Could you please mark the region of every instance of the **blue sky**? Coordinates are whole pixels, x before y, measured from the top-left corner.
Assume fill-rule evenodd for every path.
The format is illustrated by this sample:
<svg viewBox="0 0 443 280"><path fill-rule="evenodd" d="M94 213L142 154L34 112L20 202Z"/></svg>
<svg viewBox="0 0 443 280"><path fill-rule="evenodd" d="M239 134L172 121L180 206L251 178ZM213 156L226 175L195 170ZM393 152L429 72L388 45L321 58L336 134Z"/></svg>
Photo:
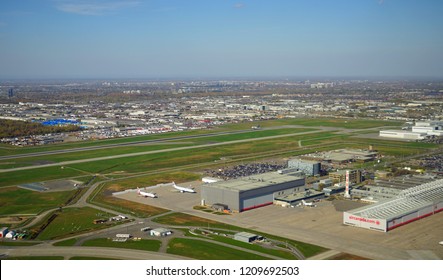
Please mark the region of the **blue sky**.
<svg viewBox="0 0 443 280"><path fill-rule="evenodd" d="M163 78L182 77L187 78L210 77L268 77L291 76L313 77L328 76L393 77L397 76L418 77L443 77L443 1L437 0L251 0L240 1L218 0L0 0L0 78L34 79L39 78Z"/></svg>

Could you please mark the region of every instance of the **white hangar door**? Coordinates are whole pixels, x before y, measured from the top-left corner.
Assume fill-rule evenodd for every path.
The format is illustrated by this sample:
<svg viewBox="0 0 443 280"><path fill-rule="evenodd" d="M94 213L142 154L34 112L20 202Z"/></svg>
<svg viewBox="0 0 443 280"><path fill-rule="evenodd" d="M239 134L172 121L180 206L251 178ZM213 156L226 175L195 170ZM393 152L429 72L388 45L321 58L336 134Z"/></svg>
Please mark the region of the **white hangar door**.
<svg viewBox="0 0 443 280"><path fill-rule="evenodd" d="M241 211L245 211L262 206L264 206L268 204L273 203L273 195L272 193L267 195L257 197L247 198L242 200L241 207Z"/></svg>

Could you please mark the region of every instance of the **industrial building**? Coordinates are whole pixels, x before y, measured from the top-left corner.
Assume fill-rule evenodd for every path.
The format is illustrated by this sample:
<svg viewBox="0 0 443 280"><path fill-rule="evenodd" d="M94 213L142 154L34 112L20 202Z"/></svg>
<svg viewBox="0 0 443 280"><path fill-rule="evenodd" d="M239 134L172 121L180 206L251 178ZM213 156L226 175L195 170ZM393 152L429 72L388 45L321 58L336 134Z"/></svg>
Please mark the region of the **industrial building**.
<svg viewBox="0 0 443 280"><path fill-rule="evenodd" d="M274 204L286 207L297 205L299 203L303 201L301 200L309 201L311 200L324 198L325 196L324 192L313 190L315 189L307 189L307 190L286 195L276 196L274 199Z"/></svg>
<svg viewBox="0 0 443 280"><path fill-rule="evenodd" d="M167 236L172 234L172 231L168 229L164 228L155 228L157 229L153 229L150 231L150 235L153 236L162 237Z"/></svg>
<svg viewBox="0 0 443 280"><path fill-rule="evenodd" d="M321 163L316 161L311 161L299 159L292 159L288 160L288 169L295 168L300 171L302 171L305 175L310 176L314 176L318 174L320 174L321 168Z"/></svg>
<svg viewBox="0 0 443 280"><path fill-rule="evenodd" d="M379 132L379 136L382 137L399 139L412 140L421 140L425 138L426 137L426 133L422 132L416 132L401 130L382 130Z"/></svg>
<svg viewBox="0 0 443 280"><path fill-rule="evenodd" d="M374 185L367 185L357 188L351 189L351 195L354 197L358 197L366 201L372 202L376 202L383 199L388 199L393 198L400 194L402 190L417 186L422 184L434 181L436 179L432 176L418 175L412 176L411 174L406 176L397 177L387 180L375 180Z"/></svg>
<svg viewBox="0 0 443 280"><path fill-rule="evenodd" d="M394 229L398 227L443 211L443 179L438 180L403 190L394 198L346 212L343 215L343 224L348 225L385 232Z"/></svg>
<svg viewBox="0 0 443 280"><path fill-rule="evenodd" d="M268 205L273 204L274 197L289 194L296 192L304 191L305 177L296 176L289 174L280 174L276 171L267 173L226 181L203 185L201 189L201 197L203 205L223 204L228 206L231 211L240 212Z"/></svg>
<svg viewBox="0 0 443 280"><path fill-rule="evenodd" d="M382 137L395 138L399 139L414 140L420 140L424 139L428 136L443 136L443 121L417 121L411 130L381 130L379 136Z"/></svg>
<svg viewBox="0 0 443 280"><path fill-rule="evenodd" d="M239 232L234 235L234 239L240 241L248 243L250 243L257 240L262 240L263 238L263 237L258 235L246 232Z"/></svg>
<svg viewBox="0 0 443 280"><path fill-rule="evenodd" d="M353 149L342 149L331 151L314 153L301 156L299 157L307 160L318 161L340 164L352 162L367 162L376 159L378 152L374 151L371 146L369 150Z"/></svg>
<svg viewBox="0 0 443 280"><path fill-rule="evenodd" d="M421 133L425 133L426 135L443 136L443 122L439 121L422 121L420 122L416 122L414 127L413 125L412 130L412 132Z"/></svg>

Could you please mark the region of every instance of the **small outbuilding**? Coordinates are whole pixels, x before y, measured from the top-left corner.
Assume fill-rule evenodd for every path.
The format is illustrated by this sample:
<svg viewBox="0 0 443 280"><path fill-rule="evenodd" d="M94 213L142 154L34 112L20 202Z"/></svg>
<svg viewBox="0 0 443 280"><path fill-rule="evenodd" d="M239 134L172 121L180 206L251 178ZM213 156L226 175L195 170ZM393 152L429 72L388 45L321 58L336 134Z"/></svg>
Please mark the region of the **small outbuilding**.
<svg viewBox="0 0 443 280"><path fill-rule="evenodd" d="M234 239L240 241L248 243L250 243L257 240L262 240L263 238L263 237L258 235L246 232L239 232L234 235Z"/></svg>
<svg viewBox="0 0 443 280"><path fill-rule="evenodd" d="M150 235L153 236L161 237L171 235L172 233L172 231L168 229L164 228L155 228L157 229L153 229L150 231Z"/></svg>
<svg viewBox="0 0 443 280"><path fill-rule="evenodd" d="M8 228L6 227L4 227L0 229L0 238L5 238L5 237L8 232Z"/></svg>
<svg viewBox="0 0 443 280"><path fill-rule="evenodd" d="M12 230L11 231L7 231L9 232L5 235L5 238L9 239L13 239L16 234L16 232Z"/></svg>

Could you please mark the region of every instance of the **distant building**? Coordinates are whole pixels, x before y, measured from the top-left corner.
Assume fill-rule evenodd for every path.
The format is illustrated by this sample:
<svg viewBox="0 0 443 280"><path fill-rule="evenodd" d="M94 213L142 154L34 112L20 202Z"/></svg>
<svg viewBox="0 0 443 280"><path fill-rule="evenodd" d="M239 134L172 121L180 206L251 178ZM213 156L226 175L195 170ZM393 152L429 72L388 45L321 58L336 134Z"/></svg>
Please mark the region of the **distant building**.
<svg viewBox="0 0 443 280"><path fill-rule="evenodd" d="M358 184L362 182L362 178L361 171L359 170L349 170L349 182L352 184ZM329 178L332 180L336 180L339 182L344 182L346 179L346 171L348 170L340 170L338 171L329 173Z"/></svg>
<svg viewBox="0 0 443 280"><path fill-rule="evenodd" d="M416 132L401 130L383 130L379 132L379 136L381 137L392 138L400 139L413 140L421 140L425 138L426 134L427 133L420 132Z"/></svg>
<svg viewBox="0 0 443 280"><path fill-rule="evenodd" d="M420 122L416 122L414 127L413 125L412 130L412 132L421 133L426 133L427 135L442 136L443 136L443 122L439 121L422 121Z"/></svg>
<svg viewBox="0 0 443 280"><path fill-rule="evenodd" d="M8 98L12 98L14 96L14 92L13 88L10 88L8 91Z"/></svg>
<svg viewBox="0 0 443 280"><path fill-rule="evenodd" d="M289 160L288 161L288 169L291 168L295 168L300 171L302 171L305 175L309 176L313 176L319 174L320 174L321 167L321 163L315 161L311 161L298 159L291 159Z"/></svg>

